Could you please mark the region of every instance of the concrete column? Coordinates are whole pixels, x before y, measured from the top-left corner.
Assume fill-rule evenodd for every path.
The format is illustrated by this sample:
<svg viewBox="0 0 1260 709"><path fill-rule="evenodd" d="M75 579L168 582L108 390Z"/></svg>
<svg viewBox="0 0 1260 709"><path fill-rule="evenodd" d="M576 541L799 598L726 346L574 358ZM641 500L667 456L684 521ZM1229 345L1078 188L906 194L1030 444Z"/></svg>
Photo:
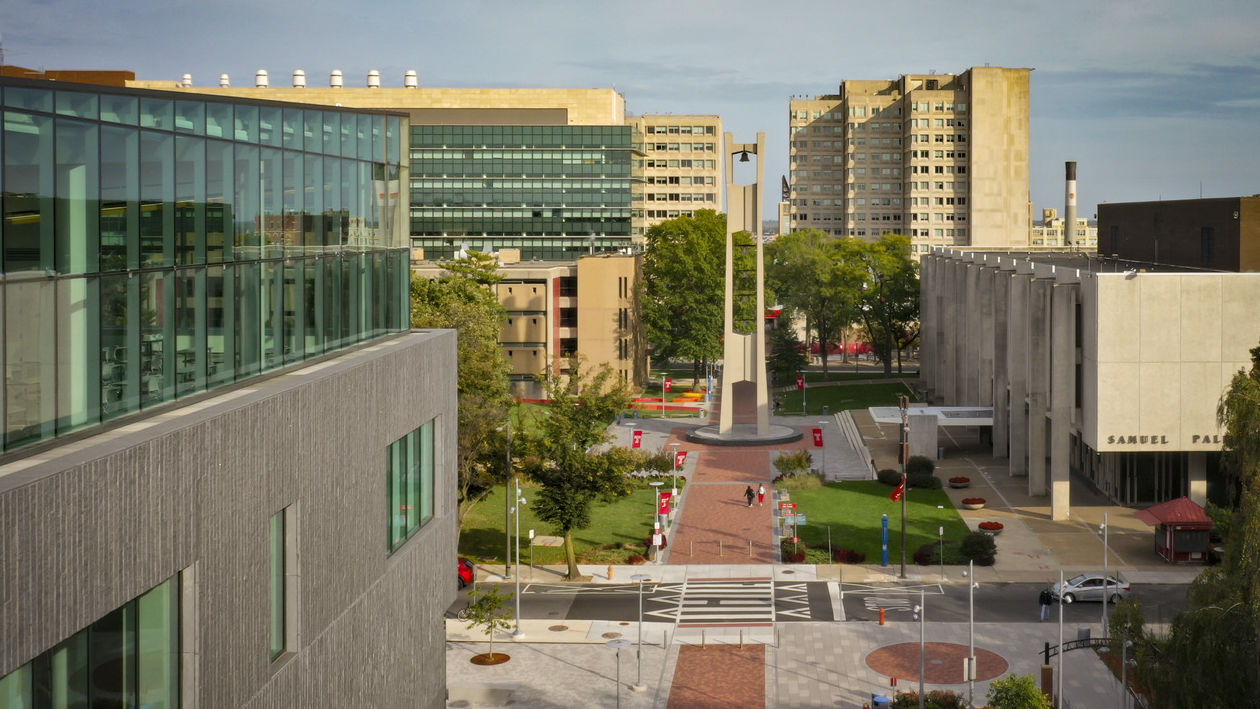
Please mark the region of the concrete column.
<svg viewBox="0 0 1260 709"><path fill-rule="evenodd" d="M953 389L949 403L951 405L962 405L966 404L965 382L966 378L965 343L967 333L966 324L967 263L956 260L953 264L954 286L953 297L951 301L951 317L949 323L953 345L952 349L953 353Z"/></svg>
<svg viewBox="0 0 1260 709"><path fill-rule="evenodd" d="M964 386L960 400L960 405L971 406L979 404L979 363L981 348L980 322L983 316L980 310L980 279L981 267L977 264L971 263L967 265L966 278L966 298L963 314L963 321L966 327L960 361L961 371L965 373Z"/></svg>
<svg viewBox="0 0 1260 709"><path fill-rule="evenodd" d="M955 349L958 337L958 304L959 298L958 277L960 266L957 260L950 258L942 258L941 267L941 289L939 295L941 329L937 339L941 342L942 356L940 374L939 400L941 405L952 405L956 402L957 362Z"/></svg>
<svg viewBox="0 0 1260 709"><path fill-rule="evenodd" d="M982 406L992 406L994 398L993 377L995 349L994 294L994 280L995 268L987 266L980 268L978 279L978 336L979 353L977 363L978 371L977 376L978 386L976 404Z"/></svg>
<svg viewBox="0 0 1260 709"><path fill-rule="evenodd" d="M909 452L911 456L920 455L936 460L938 456L938 417L934 414L910 414L909 419Z"/></svg>
<svg viewBox="0 0 1260 709"><path fill-rule="evenodd" d="M920 377L929 401L933 400L938 383L937 368L939 357L935 338L939 325L936 307L936 293L939 287L935 255L924 255L921 261L920 282L921 290L920 307L921 311L920 316L921 327L920 334Z"/></svg>
<svg viewBox="0 0 1260 709"><path fill-rule="evenodd" d="M1187 473L1189 484L1189 498L1198 505L1203 506L1207 503L1206 456L1204 452L1188 452Z"/></svg>
<svg viewBox="0 0 1260 709"><path fill-rule="evenodd" d="M1028 335L1030 320L1029 304L1031 276L1019 274L1011 274L1009 284L1008 328L1007 333L1007 373L1009 380L1009 444L1008 455L1010 475L1016 477L1029 475L1027 461L1029 433L1027 406L1029 359Z"/></svg>
<svg viewBox="0 0 1260 709"><path fill-rule="evenodd" d="M1053 286L1053 301L1051 311L1051 383L1050 398L1051 410L1050 471L1051 515L1053 520L1067 520L1070 512L1070 483L1071 435L1075 393L1075 301L1078 288L1076 284L1059 283Z"/></svg>
<svg viewBox="0 0 1260 709"><path fill-rule="evenodd" d="M1048 412L1049 322L1049 299L1052 283L1044 279L1032 278L1030 286L1028 348L1028 491L1030 495L1039 496L1047 494L1046 463L1046 417Z"/></svg>
<svg viewBox="0 0 1260 709"><path fill-rule="evenodd" d="M1008 310L1010 273L996 268L992 273L993 313L994 330L993 335L993 406L994 410L993 443L993 456L999 458L1006 457L1008 453L1008 426L1010 414L1009 410L1007 365L1008 349Z"/></svg>

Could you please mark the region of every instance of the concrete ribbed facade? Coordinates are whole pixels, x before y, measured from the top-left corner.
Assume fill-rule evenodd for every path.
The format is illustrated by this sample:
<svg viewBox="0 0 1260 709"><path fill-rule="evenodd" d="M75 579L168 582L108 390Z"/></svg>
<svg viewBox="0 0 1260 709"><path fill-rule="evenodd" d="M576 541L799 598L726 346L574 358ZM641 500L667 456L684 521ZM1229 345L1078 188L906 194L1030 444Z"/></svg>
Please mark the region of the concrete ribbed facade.
<svg viewBox="0 0 1260 709"><path fill-rule="evenodd" d="M174 575L181 579L181 686L184 707L443 706L445 680L443 612L455 594L456 347L453 331L429 331L401 335L40 452L0 466L0 611L0 677ZM435 421L435 517L391 556L387 552L386 447L431 419ZM289 602L291 650L273 663L269 655L268 518L288 506L295 510L296 563L287 570L295 584Z"/></svg>

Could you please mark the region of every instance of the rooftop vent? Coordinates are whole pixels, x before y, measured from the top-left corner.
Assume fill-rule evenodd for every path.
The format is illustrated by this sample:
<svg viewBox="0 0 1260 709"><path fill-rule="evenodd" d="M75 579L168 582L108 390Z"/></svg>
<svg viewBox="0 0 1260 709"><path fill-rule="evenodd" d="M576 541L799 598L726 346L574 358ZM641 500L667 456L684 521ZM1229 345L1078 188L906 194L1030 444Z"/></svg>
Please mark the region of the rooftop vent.
<svg viewBox="0 0 1260 709"><path fill-rule="evenodd" d="M406 70L404 77L404 87L412 89L418 88L418 75L416 70Z"/></svg>
<svg viewBox="0 0 1260 709"><path fill-rule="evenodd" d="M380 89L380 71L373 69L368 72L367 77L367 88Z"/></svg>
<svg viewBox="0 0 1260 709"><path fill-rule="evenodd" d="M341 70L333 70L330 74L330 88L343 88L343 75Z"/></svg>
<svg viewBox="0 0 1260 709"><path fill-rule="evenodd" d="M256 73L256 88L269 88L269 77L268 72L264 69L259 69Z"/></svg>
<svg viewBox="0 0 1260 709"><path fill-rule="evenodd" d="M182 75L180 86L185 89L192 88L192 78L191 74L186 73Z"/></svg>
<svg viewBox="0 0 1260 709"><path fill-rule="evenodd" d="M219 78L219 84L220 88L226 88L230 87L230 76L226 73L222 73Z"/></svg>
<svg viewBox="0 0 1260 709"><path fill-rule="evenodd" d="M292 84L294 88L306 88L306 75L303 69L294 69L292 76Z"/></svg>

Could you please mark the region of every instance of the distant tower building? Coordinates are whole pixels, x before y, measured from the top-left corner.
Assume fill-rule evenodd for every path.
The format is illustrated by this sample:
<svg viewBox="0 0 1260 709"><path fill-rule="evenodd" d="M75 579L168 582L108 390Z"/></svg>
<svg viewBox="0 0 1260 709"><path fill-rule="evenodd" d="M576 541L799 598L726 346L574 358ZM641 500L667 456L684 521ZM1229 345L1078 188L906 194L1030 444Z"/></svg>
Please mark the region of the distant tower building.
<svg viewBox="0 0 1260 709"><path fill-rule="evenodd" d="M911 236L914 251L927 251L932 245L1026 246L1029 236L1029 68L973 67L959 74L908 74L892 80L852 80L841 83L838 94L790 100L790 229L818 228L828 233L873 239L890 231Z"/></svg>

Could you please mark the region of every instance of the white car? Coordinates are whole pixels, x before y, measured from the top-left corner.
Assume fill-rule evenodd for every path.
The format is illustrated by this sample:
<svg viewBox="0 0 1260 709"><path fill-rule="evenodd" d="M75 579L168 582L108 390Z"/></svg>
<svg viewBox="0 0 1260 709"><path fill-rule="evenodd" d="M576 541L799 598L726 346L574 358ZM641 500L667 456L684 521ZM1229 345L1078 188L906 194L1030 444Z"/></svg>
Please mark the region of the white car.
<svg viewBox="0 0 1260 709"><path fill-rule="evenodd" d="M1129 596L1131 588L1128 582L1115 576L1094 572L1090 572L1066 580L1061 590L1059 582L1050 587L1051 596L1057 600L1061 595L1063 603L1068 604L1078 601L1103 601L1105 597L1109 602L1114 603Z"/></svg>

